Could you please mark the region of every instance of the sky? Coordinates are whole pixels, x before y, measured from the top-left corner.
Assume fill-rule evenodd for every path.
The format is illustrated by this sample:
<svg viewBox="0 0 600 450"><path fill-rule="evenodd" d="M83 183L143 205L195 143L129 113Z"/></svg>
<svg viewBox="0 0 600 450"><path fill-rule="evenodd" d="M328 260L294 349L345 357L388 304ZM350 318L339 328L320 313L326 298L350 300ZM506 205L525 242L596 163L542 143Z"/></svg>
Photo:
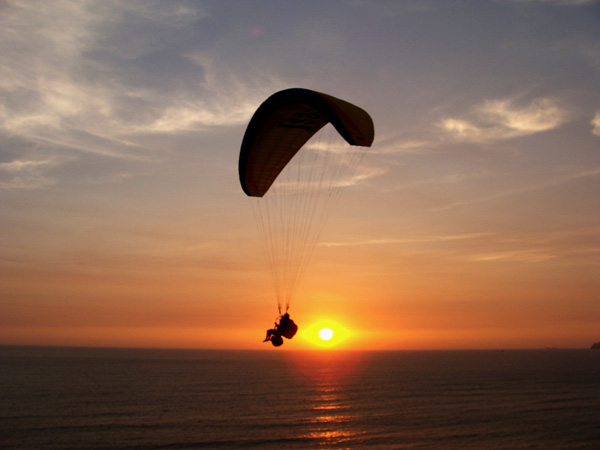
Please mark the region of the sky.
<svg viewBox="0 0 600 450"><path fill-rule="evenodd" d="M0 345L47 345L267 349L261 338L277 316L276 302L248 197L241 190L237 170L240 144L252 113L271 93L296 86L340 97L369 111L375 125L375 141L361 162L365 177L345 190L329 218L289 311L301 330L282 350L318 348L315 331L326 325L337 333L331 348L391 350L586 347L600 340L600 2L583 0L409 1L10 1L0 1Z"/></svg>

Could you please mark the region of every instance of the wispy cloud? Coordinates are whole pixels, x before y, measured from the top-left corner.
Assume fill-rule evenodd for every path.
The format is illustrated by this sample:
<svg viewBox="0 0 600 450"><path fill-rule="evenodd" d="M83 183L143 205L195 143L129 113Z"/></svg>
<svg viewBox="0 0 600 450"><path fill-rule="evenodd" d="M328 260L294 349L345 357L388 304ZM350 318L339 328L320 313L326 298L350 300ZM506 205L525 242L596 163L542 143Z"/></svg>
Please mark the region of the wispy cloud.
<svg viewBox="0 0 600 450"><path fill-rule="evenodd" d="M467 171L451 172L438 175L434 174L420 178L401 181L387 188L383 189L383 192L390 192L411 189L436 186L440 186L444 189L453 185L476 182L490 176L489 170L468 170Z"/></svg>
<svg viewBox="0 0 600 450"><path fill-rule="evenodd" d="M327 246L354 246L377 245L411 244L432 243L439 242L458 241L478 239L490 236L492 233L484 232L478 233L457 234L443 235L435 235L409 236L401 238L390 237L386 238L369 239L350 241L325 242L320 245Z"/></svg>
<svg viewBox="0 0 600 450"><path fill-rule="evenodd" d="M475 262L501 262L536 263L556 259L579 259L600 253L600 247L594 243L598 242L598 228L578 228L577 229L536 233L523 236L513 235L496 236L496 239L487 243L486 248L481 248L476 251L470 251L466 259ZM592 262L597 265L596 261Z"/></svg>
<svg viewBox="0 0 600 450"><path fill-rule="evenodd" d="M591 122L592 128L592 134L597 135L595 136L600 136L600 111L597 111L594 117Z"/></svg>
<svg viewBox="0 0 600 450"><path fill-rule="evenodd" d="M487 140L492 136L491 130L485 130L466 120L460 119L448 118L443 120L442 120L440 124L443 129L452 135L455 139L471 141Z"/></svg>
<svg viewBox="0 0 600 450"><path fill-rule="evenodd" d="M569 112L555 100L550 98L538 98L525 105L519 105L513 99L493 100L487 101L477 107L465 117L452 117L444 119L440 122L440 127L454 139L459 141L482 142L487 142L529 135L554 129L559 127L569 119Z"/></svg>
<svg viewBox="0 0 600 450"><path fill-rule="evenodd" d="M148 133L169 133L197 129L200 127L219 126L228 126L241 124L246 122L253 112L257 105L244 102L236 108L224 109L226 108L211 109L207 108L200 104L192 105L177 105L167 109L155 120L151 123L138 125L135 129L137 132Z"/></svg>
<svg viewBox="0 0 600 450"><path fill-rule="evenodd" d="M51 164L51 161L32 161L16 160L11 162L0 163L0 170L11 172L17 172L46 165Z"/></svg>
<svg viewBox="0 0 600 450"><path fill-rule="evenodd" d="M471 254L467 259L474 262L508 262L535 263L562 258L572 258L585 257L600 254L600 248L584 246L578 247L572 244L565 248L558 244L548 244L546 245L540 245L536 247L524 245L520 248L508 248L508 249L477 253Z"/></svg>
<svg viewBox="0 0 600 450"><path fill-rule="evenodd" d="M422 138L382 137L378 137L376 145L368 152L372 154L385 155L408 154L422 154L433 148L438 146L439 142Z"/></svg>
<svg viewBox="0 0 600 450"><path fill-rule="evenodd" d="M517 3L542 3L553 4L561 6L578 6L591 5L596 4L599 0L509 0Z"/></svg>
<svg viewBox="0 0 600 450"><path fill-rule="evenodd" d="M558 256L553 253L542 249L521 249L517 250L499 251L496 252L476 254L469 257L470 260L477 262L486 262L503 261L516 262L533 263L540 262L556 258Z"/></svg>
<svg viewBox="0 0 600 450"><path fill-rule="evenodd" d="M600 176L600 169L590 169L560 174L554 177L550 177L542 182L536 183L528 186L511 188L484 196L458 201L444 206L438 209L442 210L500 199L532 191L540 190L562 185L571 181L584 178Z"/></svg>
<svg viewBox="0 0 600 450"><path fill-rule="evenodd" d="M54 180L46 174L48 169L57 165L57 161L47 160L13 160L15 161L0 163L0 189L33 189L50 186L54 184Z"/></svg>
<svg viewBox="0 0 600 450"><path fill-rule="evenodd" d="M549 130L557 127L563 124L568 116L565 110L561 108L555 100L548 98L540 98L523 107L515 106L510 100L490 101L485 103L481 109L482 114L488 116L491 123L499 124L509 130L513 130L517 134L531 134Z"/></svg>

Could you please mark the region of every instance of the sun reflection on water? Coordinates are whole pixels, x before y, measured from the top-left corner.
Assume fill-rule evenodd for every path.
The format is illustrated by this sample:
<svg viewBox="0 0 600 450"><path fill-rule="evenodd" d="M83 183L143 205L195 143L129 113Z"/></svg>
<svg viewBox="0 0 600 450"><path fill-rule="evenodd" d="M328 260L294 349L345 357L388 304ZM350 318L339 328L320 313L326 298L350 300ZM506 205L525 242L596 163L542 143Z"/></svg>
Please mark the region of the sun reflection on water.
<svg viewBox="0 0 600 450"><path fill-rule="evenodd" d="M316 386L318 389L312 403L312 409L315 413L310 422L310 427L306 437L320 441L327 445L337 445L351 440L356 434L352 426L352 412L349 404L343 397L340 392L334 390L331 385L326 386Z"/></svg>
<svg viewBox="0 0 600 450"><path fill-rule="evenodd" d="M352 443L363 433L356 425L360 422L356 409L349 398L347 389L353 372L357 369L358 363L352 357L321 357L299 362L297 367L305 376L305 380L313 392L309 405L309 410L308 428L302 437L311 442L317 443L318 447L341 449L350 448Z"/></svg>

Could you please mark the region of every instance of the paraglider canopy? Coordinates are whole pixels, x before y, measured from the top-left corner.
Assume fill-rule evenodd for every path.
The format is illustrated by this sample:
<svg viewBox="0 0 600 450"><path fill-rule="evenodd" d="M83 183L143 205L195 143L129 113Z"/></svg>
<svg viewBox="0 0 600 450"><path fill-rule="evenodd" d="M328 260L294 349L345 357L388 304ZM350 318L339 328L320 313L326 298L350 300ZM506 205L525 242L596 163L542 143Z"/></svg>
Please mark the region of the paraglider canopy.
<svg viewBox="0 0 600 450"><path fill-rule="evenodd" d="M367 112L352 104L329 95L306 89L293 88L280 91L272 95L257 109L248 126L242 142L239 161L239 175L242 188L248 196L261 197L267 192L279 174L305 143L327 123L331 123L342 137L351 145L368 147L372 144L374 137L373 121Z"/></svg>

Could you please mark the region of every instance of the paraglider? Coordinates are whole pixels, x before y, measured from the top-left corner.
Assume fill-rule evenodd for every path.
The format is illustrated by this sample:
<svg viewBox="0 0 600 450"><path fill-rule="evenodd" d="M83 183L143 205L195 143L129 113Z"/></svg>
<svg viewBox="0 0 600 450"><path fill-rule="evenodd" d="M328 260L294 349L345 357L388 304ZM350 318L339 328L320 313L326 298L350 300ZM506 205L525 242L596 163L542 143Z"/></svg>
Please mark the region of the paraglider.
<svg viewBox="0 0 600 450"><path fill-rule="evenodd" d="M292 88L275 93L260 105L249 122L242 143L239 158L239 176L242 189L249 196L255 198L252 205L275 286L279 315L275 328L268 331L266 340L277 346L283 345L283 338L292 339L298 327L289 317L288 311L293 294L317 242L331 205L342 187L353 184L356 180L352 178L363 154L362 149L370 147L374 139L373 121L366 111L344 100L308 89ZM340 136L344 139L336 144L332 141Z"/></svg>

